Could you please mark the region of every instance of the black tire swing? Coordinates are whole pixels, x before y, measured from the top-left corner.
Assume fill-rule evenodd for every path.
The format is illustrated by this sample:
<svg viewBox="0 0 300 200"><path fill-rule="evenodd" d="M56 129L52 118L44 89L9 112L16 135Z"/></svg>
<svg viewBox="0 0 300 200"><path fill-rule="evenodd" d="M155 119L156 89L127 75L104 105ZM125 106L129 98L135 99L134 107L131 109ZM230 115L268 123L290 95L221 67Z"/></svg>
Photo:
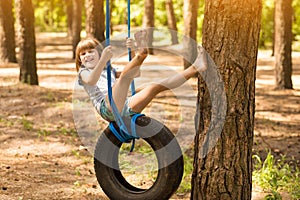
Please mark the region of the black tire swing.
<svg viewBox="0 0 300 200"><path fill-rule="evenodd" d="M110 199L117 200L164 200L169 199L176 190L180 184L183 172L183 159L180 148L174 136L170 130L159 122L148 117L145 116L137 118L136 123L139 127L148 127L143 131L137 131L137 136L139 136L148 143L155 152L158 163L158 173L154 184L148 189L137 188L126 181L119 168L118 161L120 148L122 143L112 132L109 127L105 129L103 134L99 138L95 150L94 166L97 179L102 189ZM159 132L153 135L153 131L158 127L161 128ZM100 162L97 158L101 158Z"/></svg>
<svg viewBox="0 0 300 200"><path fill-rule="evenodd" d="M183 158L180 146L173 134L167 127L158 121L142 114L138 114L131 117L121 117L114 105L111 89L110 64L109 62L107 67L108 85L108 93L111 107L112 107L116 120L116 122L111 122L110 124L99 137L95 148L94 157L94 168L98 183L109 198L113 200L165 200L170 198L175 192L179 186L183 175ZM139 188L130 184L124 177L119 167L119 156L120 148L124 142L128 142L132 141L132 151L134 146L134 140L140 138L150 145L150 146L155 153L158 165L158 170L156 179L154 183L150 188L146 189ZM106 0L106 44L109 45L109 33L110 21L109 0ZM130 37L130 0L128 0L128 37ZM134 85L132 85L132 90L134 95ZM131 59L130 52L129 50L129 59Z"/></svg>

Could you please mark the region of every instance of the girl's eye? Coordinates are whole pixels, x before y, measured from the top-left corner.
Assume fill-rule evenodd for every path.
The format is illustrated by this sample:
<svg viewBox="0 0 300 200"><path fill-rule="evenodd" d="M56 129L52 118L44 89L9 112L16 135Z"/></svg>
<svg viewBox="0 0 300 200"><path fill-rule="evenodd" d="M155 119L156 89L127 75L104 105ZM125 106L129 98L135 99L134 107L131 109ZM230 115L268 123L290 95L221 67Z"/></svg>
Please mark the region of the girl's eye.
<svg viewBox="0 0 300 200"><path fill-rule="evenodd" d="M87 52L84 52L80 53L80 56L84 56L86 53Z"/></svg>

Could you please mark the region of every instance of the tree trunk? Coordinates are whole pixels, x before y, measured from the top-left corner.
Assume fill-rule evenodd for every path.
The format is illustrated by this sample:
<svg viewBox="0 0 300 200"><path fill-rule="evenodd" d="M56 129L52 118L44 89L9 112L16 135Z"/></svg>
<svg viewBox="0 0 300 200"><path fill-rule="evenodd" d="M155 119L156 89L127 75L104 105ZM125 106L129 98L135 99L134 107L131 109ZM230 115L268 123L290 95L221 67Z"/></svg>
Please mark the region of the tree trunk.
<svg viewBox="0 0 300 200"><path fill-rule="evenodd" d="M81 26L82 20L82 0L73 0L72 3L73 7L73 11L72 28L72 39L73 55L73 59L75 59L75 53L77 45L81 39L81 35L82 24Z"/></svg>
<svg viewBox="0 0 300 200"><path fill-rule="evenodd" d="M16 0L16 9L18 25L18 35L19 37L18 42L20 50L19 55L20 74L19 79L21 82L26 83L32 85L38 85L38 80L36 62L36 44L35 40L34 19L34 11L33 6L31 0Z"/></svg>
<svg viewBox="0 0 300 200"><path fill-rule="evenodd" d="M275 61L275 74L276 86L275 84L276 89L293 89L292 81L291 76L292 78L292 61L291 57L292 35L292 18L293 14L292 5L292 0L279 0L275 1L275 5L276 3L275 10L275 45L274 49Z"/></svg>
<svg viewBox="0 0 300 200"><path fill-rule="evenodd" d="M148 32L148 50L149 54L153 54L153 41L154 23L154 0L145 0L145 11L143 19L143 28L146 28Z"/></svg>
<svg viewBox="0 0 300 200"><path fill-rule="evenodd" d="M275 22L276 24L275 19L275 13L276 5L274 0L273 16L272 14L273 19L272 19L274 23L273 26L272 42L272 51L271 56L274 56L275 54L275 29L276 25Z"/></svg>
<svg viewBox="0 0 300 200"><path fill-rule="evenodd" d="M89 37L93 37L102 42L105 40L104 33L105 29L104 20L105 20L103 6L103 0L86 0L86 28L87 36Z"/></svg>
<svg viewBox="0 0 300 200"><path fill-rule="evenodd" d="M216 200L214 199L243 200L251 200L252 178L252 154L254 123L255 103L255 77L258 48L262 5L261 0L240 0L224 1L206 0L203 30L203 45L215 62L216 66L210 64L206 72L199 77L197 111L195 120L196 130L194 160L194 169L192 177L192 190L191 199Z"/></svg>
<svg viewBox="0 0 300 200"><path fill-rule="evenodd" d="M15 42L15 37L14 22L12 10L12 0L1 0L0 3L0 62L5 62L3 63L12 62L17 62L15 48L16 47Z"/></svg>
<svg viewBox="0 0 300 200"><path fill-rule="evenodd" d="M171 38L172 44L178 44L178 37L177 32L176 19L173 6L173 1L171 0L166 0L166 9L167 13L168 27L170 31L171 35Z"/></svg>
<svg viewBox="0 0 300 200"><path fill-rule="evenodd" d="M199 4L199 0L187 0L185 1L184 2L184 40L183 38L184 51L186 54L184 61L184 69L188 68L195 59L197 55L197 43L194 41L197 41L197 13Z"/></svg>
<svg viewBox="0 0 300 200"><path fill-rule="evenodd" d="M72 0L65 0L66 6L67 23L67 31L68 29L67 33L69 37L72 37L72 29L73 13L73 9Z"/></svg>
<svg viewBox="0 0 300 200"><path fill-rule="evenodd" d="M112 17L112 13L115 7L114 2L114 0L110 0L110 34L112 35L114 30L113 29Z"/></svg>

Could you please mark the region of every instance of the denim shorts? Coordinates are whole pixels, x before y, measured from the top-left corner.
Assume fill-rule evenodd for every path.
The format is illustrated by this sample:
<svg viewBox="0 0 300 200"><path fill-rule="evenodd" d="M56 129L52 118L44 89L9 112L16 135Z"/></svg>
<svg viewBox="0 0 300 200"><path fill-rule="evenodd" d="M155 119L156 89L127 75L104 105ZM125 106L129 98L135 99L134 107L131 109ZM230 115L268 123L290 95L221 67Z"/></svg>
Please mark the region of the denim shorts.
<svg viewBox="0 0 300 200"><path fill-rule="evenodd" d="M115 121L115 119L113 113L109 108L105 99L104 98L101 102L100 110L100 114L103 119L109 122ZM129 107L130 97L126 99L122 112L120 114L122 117L131 116L138 113L131 111L133 110Z"/></svg>

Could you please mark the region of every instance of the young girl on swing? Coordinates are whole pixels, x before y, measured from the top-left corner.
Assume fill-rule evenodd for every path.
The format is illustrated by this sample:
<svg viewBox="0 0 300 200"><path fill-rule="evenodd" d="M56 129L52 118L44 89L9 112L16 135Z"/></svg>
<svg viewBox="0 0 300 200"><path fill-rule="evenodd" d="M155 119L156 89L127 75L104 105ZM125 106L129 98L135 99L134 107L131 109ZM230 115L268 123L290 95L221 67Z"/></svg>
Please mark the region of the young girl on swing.
<svg viewBox="0 0 300 200"><path fill-rule="evenodd" d="M189 79L198 73L207 69L207 54L203 47L198 46L198 56L191 66L180 73L155 83L153 83L144 88L131 97L127 97L128 91L132 80L140 75L140 66L148 55L147 48L147 34L146 30L141 30L134 35L136 42L137 52L134 51L134 42L130 37L126 41L126 47L131 50L132 60L126 64L117 80L114 73L111 74L112 84L112 93L115 104L122 117L125 116L130 116L136 113L141 113L146 106L150 103L155 96L161 92L181 86L184 83ZM108 121L115 121L108 99L107 78L106 65L113 55L111 46L103 47L97 40L90 38L79 41L76 50L76 67L78 74L79 84L82 85L88 94L95 108L102 118Z"/></svg>

